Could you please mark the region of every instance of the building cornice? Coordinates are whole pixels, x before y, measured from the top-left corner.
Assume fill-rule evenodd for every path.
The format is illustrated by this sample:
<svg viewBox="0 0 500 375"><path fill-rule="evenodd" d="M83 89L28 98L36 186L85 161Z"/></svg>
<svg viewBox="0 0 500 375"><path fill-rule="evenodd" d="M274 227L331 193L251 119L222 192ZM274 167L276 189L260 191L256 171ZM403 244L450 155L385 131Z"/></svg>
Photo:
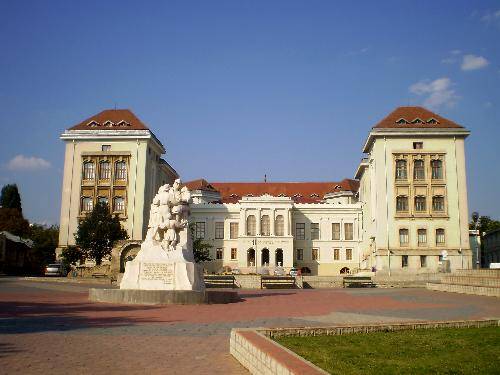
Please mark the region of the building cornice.
<svg viewBox="0 0 500 375"><path fill-rule="evenodd" d="M424 138L425 137L461 137L465 138L471 133L466 129L444 128L437 128L433 129L425 128L426 129L418 128L406 128L402 129L392 128L381 128L379 129L373 128L370 132L363 146L363 152L368 153L375 139L379 137L401 137L416 136Z"/></svg>

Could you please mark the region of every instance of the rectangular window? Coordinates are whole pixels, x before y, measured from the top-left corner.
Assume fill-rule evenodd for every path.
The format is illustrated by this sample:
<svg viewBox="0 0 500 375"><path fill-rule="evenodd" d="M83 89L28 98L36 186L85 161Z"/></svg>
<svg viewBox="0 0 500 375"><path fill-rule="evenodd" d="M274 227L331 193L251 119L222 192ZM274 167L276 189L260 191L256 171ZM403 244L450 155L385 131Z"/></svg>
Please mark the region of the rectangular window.
<svg viewBox="0 0 500 375"><path fill-rule="evenodd" d="M83 197L82 200L82 207L81 211L84 212L88 212L93 210L93 199L90 197Z"/></svg>
<svg viewBox="0 0 500 375"><path fill-rule="evenodd" d="M313 248L311 254L311 258L314 262L315 261L319 260L319 249L315 248Z"/></svg>
<svg viewBox="0 0 500 375"><path fill-rule="evenodd" d="M423 149L423 142L413 142L413 149Z"/></svg>
<svg viewBox="0 0 500 375"><path fill-rule="evenodd" d="M401 264L403 268L409 267L408 266L408 255L402 255L401 261L402 259L402 264Z"/></svg>
<svg viewBox="0 0 500 375"><path fill-rule="evenodd" d="M224 222L216 222L215 225L215 239L223 239L224 237Z"/></svg>
<svg viewBox="0 0 500 375"><path fill-rule="evenodd" d="M352 260L352 249L346 249L346 260Z"/></svg>
<svg viewBox="0 0 500 375"><path fill-rule="evenodd" d="M432 200L432 205L433 211L440 212L444 212L444 197L442 196L434 196Z"/></svg>
<svg viewBox="0 0 500 375"><path fill-rule="evenodd" d="M125 211L125 199L122 197L118 196L114 198L114 211L122 212Z"/></svg>
<svg viewBox="0 0 500 375"><path fill-rule="evenodd" d="M297 240L305 240L305 223L296 223L296 230L295 235Z"/></svg>
<svg viewBox="0 0 500 375"><path fill-rule="evenodd" d="M297 249L297 260L303 260L303 249Z"/></svg>
<svg viewBox="0 0 500 375"><path fill-rule="evenodd" d="M332 240L340 240L340 223L332 223Z"/></svg>
<svg viewBox="0 0 500 375"><path fill-rule="evenodd" d="M94 179L95 175L95 166L93 162L92 161L88 161L83 163L83 179L86 180L90 180Z"/></svg>
<svg viewBox="0 0 500 375"><path fill-rule="evenodd" d="M399 230L399 236L400 246L403 246L408 245L409 241L409 233L408 229L404 228Z"/></svg>
<svg viewBox="0 0 500 375"><path fill-rule="evenodd" d="M436 244L437 246L444 245L445 243L445 230L443 229L436 229Z"/></svg>
<svg viewBox="0 0 500 375"><path fill-rule="evenodd" d="M424 268L427 266L427 257L422 255L420 257L420 265L423 269Z"/></svg>
<svg viewBox="0 0 500 375"><path fill-rule="evenodd" d="M223 258L223 249L221 248L217 248L216 251L216 259L218 260L222 260Z"/></svg>
<svg viewBox="0 0 500 375"><path fill-rule="evenodd" d="M344 226L344 236L345 240L353 240L353 223L345 223Z"/></svg>
<svg viewBox="0 0 500 375"><path fill-rule="evenodd" d="M319 223L311 223L311 240L319 240L320 236L319 229Z"/></svg>
<svg viewBox="0 0 500 375"><path fill-rule="evenodd" d="M419 246L423 246L426 245L427 241L427 233L426 229L419 229L417 230L418 240L418 244Z"/></svg>
<svg viewBox="0 0 500 375"><path fill-rule="evenodd" d="M111 151L111 145L102 145L102 148L101 148L103 152Z"/></svg>
<svg viewBox="0 0 500 375"><path fill-rule="evenodd" d="M406 160L397 160L396 163L396 180L406 180L407 178L407 164Z"/></svg>
<svg viewBox="0 0 500 375"><path fill-rule="evenodd" d="M340 249L334 249L333 255L333 259L337 261L340 260Z"/></svg>
<svg viewBox="0 0 500 375"><path fill-rule="evenodd" d="M231 248L231 260L237 260L237 248Z"/></svg>
<svg viewBox="0 0 500 375"><path fill-rule="evenodd" d="M443 179L443 169L442 165L443 165L441 160L432 160L431 163L432 174L431 177L433 179Z"/></svg>
<svg viewBox="0 0 500 375"><path fill-rule="evenodd" d="M408 197L406 196L398 196L396 199L396 211L399 212L407 212L408 210Z"/></svg>
<svg viewBox="0 0 500 375"><path fill-rule="evenodd" d="M126 180L127 176L127 171L126 162L124 161L119 161L115 163L115 179L118 180Z"/></svg>
<svg viewBox="0 0 500 375"><path fill-rule="evenodd" d="M100 168L99 175L99 179L104 180L110 179L111 175L111 165L109 162L105 161L101 162L100 163Z"/></svg>
<svg viewBox="0 0 500 375"><path fill-rule="evenodd" d="M422 160L415 160L414 163L414 179L417 180L424 180L425 178L425 168L424 161Z"/></svg>
<svg viewBox="0 0 500 375"><path fill-rule="evenodd" d="M195 227L195 235L196 239L204 239L205 237L205 222L196 222Z"/></svg>
<svg viewBox="0 0 500 375"><path fill-rule="evenodd" d="M231 222L230 225L230 239L236 239L238 238L239 224L240 223L235 222Z"/></svg>
<svg viewBox="0 0 500 375"><path fill-rule="evenodd" d="M416 196L415 199L415 211L420 212L425 212L426 210L426 197L424 196Z"/></svg>

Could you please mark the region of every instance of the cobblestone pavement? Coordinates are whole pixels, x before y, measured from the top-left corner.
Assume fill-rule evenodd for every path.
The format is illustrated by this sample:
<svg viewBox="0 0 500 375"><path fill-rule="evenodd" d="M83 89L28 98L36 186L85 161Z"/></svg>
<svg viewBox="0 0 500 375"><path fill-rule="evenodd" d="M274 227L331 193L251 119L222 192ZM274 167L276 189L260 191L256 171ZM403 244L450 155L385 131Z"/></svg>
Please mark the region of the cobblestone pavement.
<svg viewBox="0 0 500 375"><path fill-rule="evenodd" d="M0 367L2 373L11 374L53 373L112 374L116 373L179 374L241 374L247 372L229 354L229 333L232 327L299 326L429 320L493 318L500 318L500 299L429 291L422 289L353 289L240 291L241 302L223 305L177 306L138 306L89 303L88 288L94 285L35 282L12 278L0 278Z"/></svg>

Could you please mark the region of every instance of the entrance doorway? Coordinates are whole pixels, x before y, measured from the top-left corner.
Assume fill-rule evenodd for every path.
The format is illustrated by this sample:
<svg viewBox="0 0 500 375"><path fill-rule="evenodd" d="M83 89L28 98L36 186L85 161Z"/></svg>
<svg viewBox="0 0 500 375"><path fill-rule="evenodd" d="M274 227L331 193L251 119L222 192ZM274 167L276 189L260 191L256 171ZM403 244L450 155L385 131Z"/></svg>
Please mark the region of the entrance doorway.
<svg viewBox="0 0 500 375"><path fill-rule="evenodd" d="M249 249L247 252L247 266L250 267L255 266L255 250L253 249Z"/></svg>
<svg viewBox="0 0 500 375"><path fill-rule="evenodd" d="M269 250L267 249L262 249L261 255L262 253L261 260L261 265L264 266L268 266L269 264Z"/></svg>
<svg viewBox="0 0 500 375"><path fill-rule="evenodd" d="M283 266L283 250L281 249L277 249L275 253L275 260L276 266Z"/></svg>

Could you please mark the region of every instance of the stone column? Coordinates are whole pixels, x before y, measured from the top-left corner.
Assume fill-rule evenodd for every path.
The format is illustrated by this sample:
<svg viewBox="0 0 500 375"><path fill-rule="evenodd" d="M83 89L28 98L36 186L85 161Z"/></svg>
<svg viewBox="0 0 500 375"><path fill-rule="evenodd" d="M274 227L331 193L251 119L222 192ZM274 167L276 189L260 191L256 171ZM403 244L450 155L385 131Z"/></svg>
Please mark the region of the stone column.
<svg viewBox="0 0 500 375"><path fill-rule="evenodd" d="M238 233L239 231L239 237L247 235L246 234L246 209L241 208L240 211L240 215Z"/></svg>
<svg viewBox="0 0 500 375"><path fill-rule="evenodd" d="M261 233L261 209L259 208L256 213L256 234L258 237Z"/></svg>
<svg viewBox="0 0 500 375"><path fill-rule="evenodd" d="M271 210L270 221L270 236L275 236L275 209L273 209Z"/></svg>
<svg viewBox="0 0 500 375"><path fill-rule="evenodd" d="M288 210L287 221L287 235L290 236L292 235L292 214L291 209Z"/></svg>

